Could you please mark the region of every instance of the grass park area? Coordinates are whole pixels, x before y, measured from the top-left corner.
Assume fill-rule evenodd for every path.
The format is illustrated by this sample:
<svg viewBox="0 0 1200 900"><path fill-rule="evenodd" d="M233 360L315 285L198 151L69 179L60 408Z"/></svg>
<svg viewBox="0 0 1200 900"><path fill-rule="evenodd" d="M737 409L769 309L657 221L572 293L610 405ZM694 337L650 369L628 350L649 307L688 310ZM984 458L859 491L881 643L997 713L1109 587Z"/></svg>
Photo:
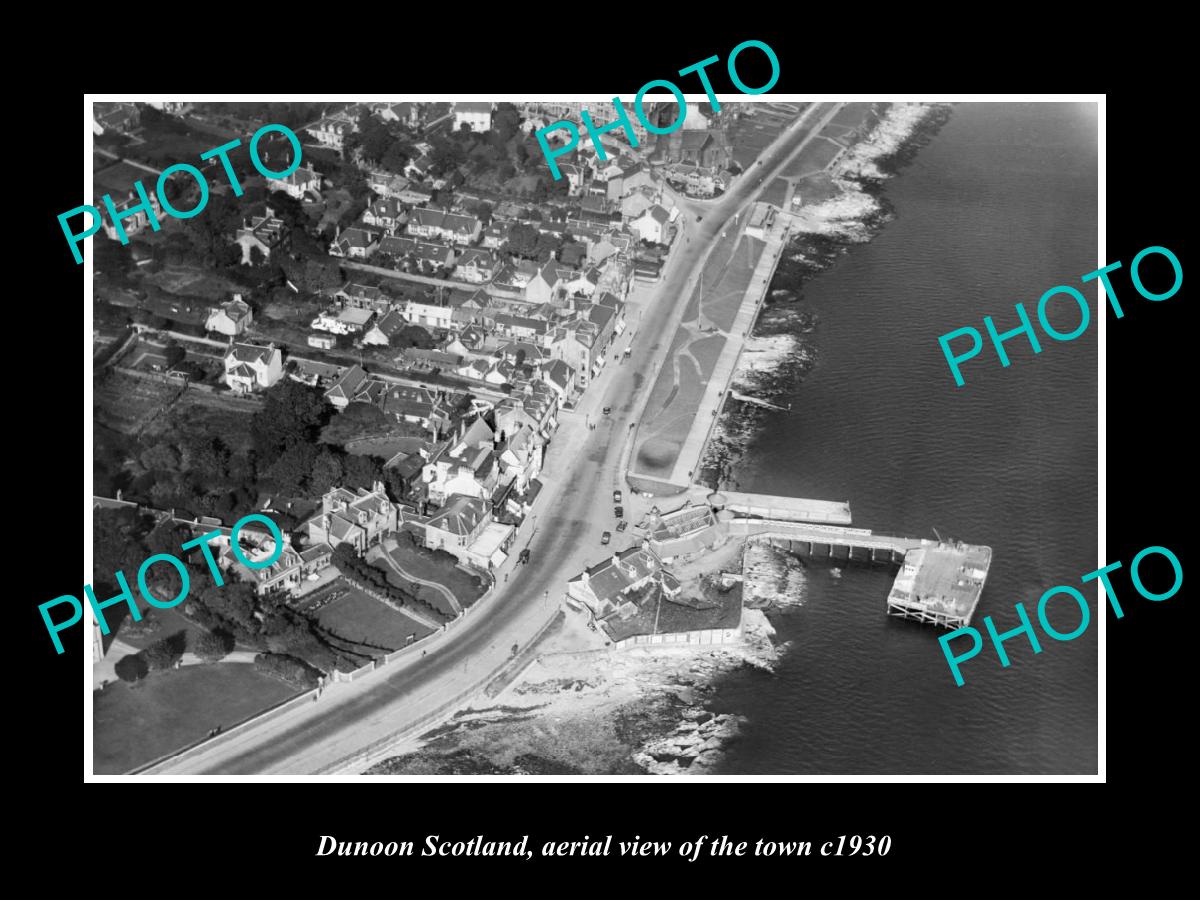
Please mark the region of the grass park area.
<svg viewBox="0 0 1200 900"><path fill-rule="evenodd" d="M395 547L387 550L388 555L404 572L421 579L439 584L450 591L464 608L469 607L481 597L486 590L486 583L481 583L481 577L469 574L452 561L434 556L432 551L414 544L402 535L396 543Z"/></svg>
<svg viewBox="0 0 1200 900"><path fill-rule="evenodd" d="M781 178L775 178L767 187L760 196L760 200L782 208L786 198L789 185L785 179Z"/></svg>
<svg viewBox="0 0 1200 900"><path fill-rule="evenodd" d="M831 126L827 126L825 131L819 136L813 139L804 149L791 160L782 172L783 176L792 178L819 173L845 148L835 141L830 139L827 134Z"/></svg>
<svg viewBox="0 0 1200 900"><path fill-rule="evenodd" d="M218 725L225 729L297 693L294 688L277 679L259 673L250 665L239 662L189 666L152 674L134 685L119 681L93 693L93 761L96 774L121 774L197 741Z"/></svg>
<svg viewBox="0 0 1200 900"><path fill-rule="evenodd" d="M380 652L389 652L409 644L409 635L415 635L414 640L420 640L433 630L354 588L349 588L342 596L323 607L318 616L319 625L334 635Z"/></svg>

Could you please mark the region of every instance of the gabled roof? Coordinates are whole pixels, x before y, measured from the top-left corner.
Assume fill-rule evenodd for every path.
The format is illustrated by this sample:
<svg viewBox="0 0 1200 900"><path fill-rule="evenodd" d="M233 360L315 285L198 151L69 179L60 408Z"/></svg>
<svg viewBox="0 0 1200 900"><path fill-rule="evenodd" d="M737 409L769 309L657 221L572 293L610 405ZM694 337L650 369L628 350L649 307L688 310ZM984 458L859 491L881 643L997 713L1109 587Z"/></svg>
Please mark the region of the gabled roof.
<svg viewBox="0 0 1200 900"><path fill-rule="evenodd" d="M493 319L498 326L502 325L511 328L526 328L532 330L536 333L543 334L550 328L550 324L545 321L529 318L505 314L496 314Z"/></svg>
<svg viewBox="0 0 1200 900"><path fill-rule="evenodd" d="M335 384L327 391L325 396L331 398L343 398L347 400L353 399L361 385L368 377L367 373L361 366L354 364L344 372Z"/></svg>
<svg viewBox="0 0 1200 900"><path fill-rule="evenodd" d="M490 102L454 102L454 111L464 113L491 113L494 105Z"/></svg>
<svg viewBox="0 0 1200 900"><path fill-rule="evenodd" d="M615 555L586 570L588 577L587 585L601 603L615 601L623 591L661 570L661 563L653 551L639 547L632 547ZM574 577L570 582L577 583L582 581L582 575Z"/></svg>
<svg viewBox="0 0 1200 900"><path fill-rule="evenodd" d="M376 323L373 330L377 330L383 334L389 341L404 328L408 324L402 315L397 310L391 310Z"/></svg>
<svg viewBox="0 0 1200 900"><path fill-rule="evenodd" d="M368 247L379 239L380 232L370 227L356 225L348 228L342 232L337 241L339 246L360 248L364 249Z"/></svg>
<svg viewBox="0 0 1200 900"><path fill-rule="evenodd" d="M390 235L384 237L380 242L377 252L389 254L395 256L403 256L416 251L418 241L415 238Z"/></svg>
<svg viewBox="0 0 1200 900"><path fill-rule="evenodd" d="M319 183L321 178L320 174L307 166L298 168L288 175L282 178L269 178L269 182L277 182L297 186L308 184L315 180Z"/></svg>
<svg viewBox="0 0 1200 900"><path fill-rule="evenodd" d="M403 211L403 207L397 199L390 197L376 200L369 208L373 215L381 217L389 217L393 218L399 215Z"/></svg>
<svg viewBox="0 0 1200 900"><path fill-rule="evenodd" d="M219 308L222 313L233 321L237 322L251 314L251 308L243 300L234 299L221 304Z"/></svg>
<svg viewBox="0 0 1200 900"><path fill-rule="evenodd" d="M547 364L543 365L541 372L544 379L555 384L560 388L565 390L570 381L571 374L572 370L570 366L562 360L556 359Z"/></svg>
<svg viewBox="0 0 1200 900"><path fill-rule="evenodd" d="M372 300L384 298L388 298L388 295L378 287L354 282L349 282L341 288L338 293L350 297Z"/></svg>
<svg viewBox="0 0 1200 900"><path fill-rule="evenodd" d="M457 263L459 267L469 266L484 267L490 268L495 266L496 262L495 255L488 250L473 248L463 252Z"/></svg>
<svg viewBox="0 0 1200 900"><path fill-rule="evenodd" d="M430 528L435 528L455 534L463 535L472 533L487 516L489 504L484 500L460 494L453 494L448 499L444 507L426 525Z"/></svg>
<svg viewBox="0 0 1200 900"><path fill-rule="evenodd" d="M241 363L268 363L272 356L279 351L272 346L268 347L244 343L233 343L226 356L227 360L231 358Z"/></svg>

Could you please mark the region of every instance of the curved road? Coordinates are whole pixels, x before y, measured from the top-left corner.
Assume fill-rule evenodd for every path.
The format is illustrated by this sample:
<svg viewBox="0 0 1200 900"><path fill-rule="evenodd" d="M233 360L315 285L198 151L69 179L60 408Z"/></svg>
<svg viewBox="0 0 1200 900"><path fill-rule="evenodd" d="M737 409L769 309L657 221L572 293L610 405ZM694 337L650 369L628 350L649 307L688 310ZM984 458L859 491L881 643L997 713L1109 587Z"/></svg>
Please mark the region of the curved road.
<svg viewBox="0 0 1200 900"><path fill-rule="evenodd" d="M228 734L225 739L148 770L146 774L307 774L346 766L344 760L396 735L464 691L480 689L510 658L513 643L522 648L555 613L568 579L604 555L634 543L630 534L616 534L608 549L600 546L600 532L612 529L611 490L623 486L623 466L636 401L643 405L665 358L700 265L728 220L754 200L779 168L838 111L837 104L818 104L785 130L738 183L705 211L703 223L686 222L667 263L663 278L637 322L617 341L608 366L589 387L578 410L560 413L560 424L548 451L537 515L526 521L515 543L523 546L532 534L532 519L537 519L530 560L507 585L502 576L515 570L515 553L498 572L495 594L482 601L444 635L426 639L427 655L414 655L377 670L356 682L331 685L317 702L302 705L272 720ZM618 352L632 341L634 352L627 363L617 364ZM613 408L610 416L597 415L605 404Z"/></svg>

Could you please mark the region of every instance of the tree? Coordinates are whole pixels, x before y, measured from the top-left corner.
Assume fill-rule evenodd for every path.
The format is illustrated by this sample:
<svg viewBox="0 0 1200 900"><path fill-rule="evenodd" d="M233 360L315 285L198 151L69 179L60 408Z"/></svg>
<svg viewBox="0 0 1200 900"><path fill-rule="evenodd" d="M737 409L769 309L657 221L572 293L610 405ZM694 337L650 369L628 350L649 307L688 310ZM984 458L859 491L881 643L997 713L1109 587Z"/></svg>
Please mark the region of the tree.
<svg viewBox="0 0 1200 900"><path fill-rule="evenodd" d="M327 493L332 487L341 484L344 472L342 461L340 457L328 449L324 449L314 459L309 479L309 491L314 495Z"/></svg>
<svg viewBox="0 0 1200 900"><path fill-rule="evenodd" d="M165 365L168 370L175 368L186 359L186 350L177 343L172 340L167 346L164 352Z"/></svg>
<svg viewBox="0 0 1200 900"><path fill-rule="evenodd" d="M396 141L394 137L386 126L376 118L370 117L361 139L362 153L364 159L377 163L384 159L388 151Z"/></svg>
<svg viewBox="0 0 1200 900"><path fill-rule="evenodd" d="M520 129L521 115L513 103L498 103L492 117L492 134L498 137L500 144L506 143L512 138L517 135Z"/></svg>
<svg viewBox="0 0 1200 900"><path fill-rule="evenodd" d="M213 631L200 633L193 643L192 652L206 662L216 662L228 655L233 650L235 643L233 635L224 629L214 629Z"/></svg>
<svg viewBox="0 0 1200 900"><path fill-rule="evenodd" d="M156 641L141 652L150 670L163 670L171 668L182 655L185 647L185 632L181 631Z"/></svg>
<svg viewBox="0 0 1200 900"><path fill-rule="evenodd" d="M148 675L149 668L141 653L135 653L119 658L114 666L115 673L122 681L135 682Z"/></svg>
<svg viewBox="0 0 1200 900"><path fill-rule="evenodd" d="M119 509L96 509L93 513L93 584L99 600L108 599L118 588L114 572L121 571L136 576L136 570L146 556L142 539L149 527L153 525L153 519L127 507ZM110 626L114 624L115 614L108 617ZM113 609L112 613L127 608L123 605ZM107 592L100 597L101 586Z"/></svg>
<svg viewBox="0 0 1200 900"><path fill-rule="evenodd" d="M403 347L407 346L423 349L435 349L438 343L431 334L423 327L409 324L404 326L396 336L396 345Z"/></svg>
<svg viewBox="0 0 1200 900"><path fill-rule="evenodd" d="M388 171L398 174L402 173L407 165L410 158L409 154L405 152L403 144L399 142L393 142L391 146L386 151L381 161L381 166Z"/></svg>
<svg viewBox="0 0 1200 900"><path fill-rule="evenodd" d="M183 468L196 471L213 480L222 481L226 478L230 459L230 451L220 437L209 434L188 439L181 447L183 454Z"/></svg>
<svg viewBox="0 0 1200 900"><path fill-rule="evenodd" d="M291 444L270 463L264 475L276 484L281 492L292 496L304 493L318 452L313 443L299 442Z"/></svg>
<svg viewBox="0 0 1200 900"><path fill-rule="evenodd" d="M507 240L503 248L509 255L530 259L536 257L539 233L537 229L524 223L518 223L509 228Z"/></svg>
<svg viewBox="0 0 1200 900"><path fill-rule="evenodd" d="M253 415L251 429L255 448L261 459L272 459L295 444L313 442L330 411L320 391L290 379L284 379L264 393L264 407Z"/></svg>
<svg viewBox="0 0 1200 900"><path fill-rule="evenodd" d="M344 470L344 486L351 488L360 487L370 489L375 481L382 480L382 468L379 461L370 456L353 454L348 456L343 460Z"/></svg>
<svg viewBox="0 0 1200 900"><path fill-rule="evenodd" d="M256 594L253 586L245 582L227 580L224 586L209 584L197 598L206 609L238 631L252 635L257 632L258 622L254 615L256 604Z"/></svg>

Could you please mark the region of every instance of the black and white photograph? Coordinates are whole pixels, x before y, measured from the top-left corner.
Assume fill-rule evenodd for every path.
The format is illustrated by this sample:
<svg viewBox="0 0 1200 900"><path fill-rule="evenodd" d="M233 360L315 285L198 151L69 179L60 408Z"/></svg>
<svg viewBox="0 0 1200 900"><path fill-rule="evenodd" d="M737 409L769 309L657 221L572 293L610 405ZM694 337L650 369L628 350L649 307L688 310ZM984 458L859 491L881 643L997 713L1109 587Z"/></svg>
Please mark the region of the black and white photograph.
<svg viewBox="0 0 1200 900"><path fill-rule="evenodd" d="M707 94L689 74L676 100L659 81L635 100L494 98L89 95L88 204L60 215L63 256L86 271L90 336L90 584L41 609L50 641L89 645L91 686L86 738L93 776L1093 776L1099 772L1099 622L1110 605L1097 574L1099 329L1115 294L1126 306L1169 295L1178 258L1161 246L1100 275L1103 96L821 100L752 86ZM1155 550L1137 561L1147 595L1171 591L1172 554Z"/></svg>

